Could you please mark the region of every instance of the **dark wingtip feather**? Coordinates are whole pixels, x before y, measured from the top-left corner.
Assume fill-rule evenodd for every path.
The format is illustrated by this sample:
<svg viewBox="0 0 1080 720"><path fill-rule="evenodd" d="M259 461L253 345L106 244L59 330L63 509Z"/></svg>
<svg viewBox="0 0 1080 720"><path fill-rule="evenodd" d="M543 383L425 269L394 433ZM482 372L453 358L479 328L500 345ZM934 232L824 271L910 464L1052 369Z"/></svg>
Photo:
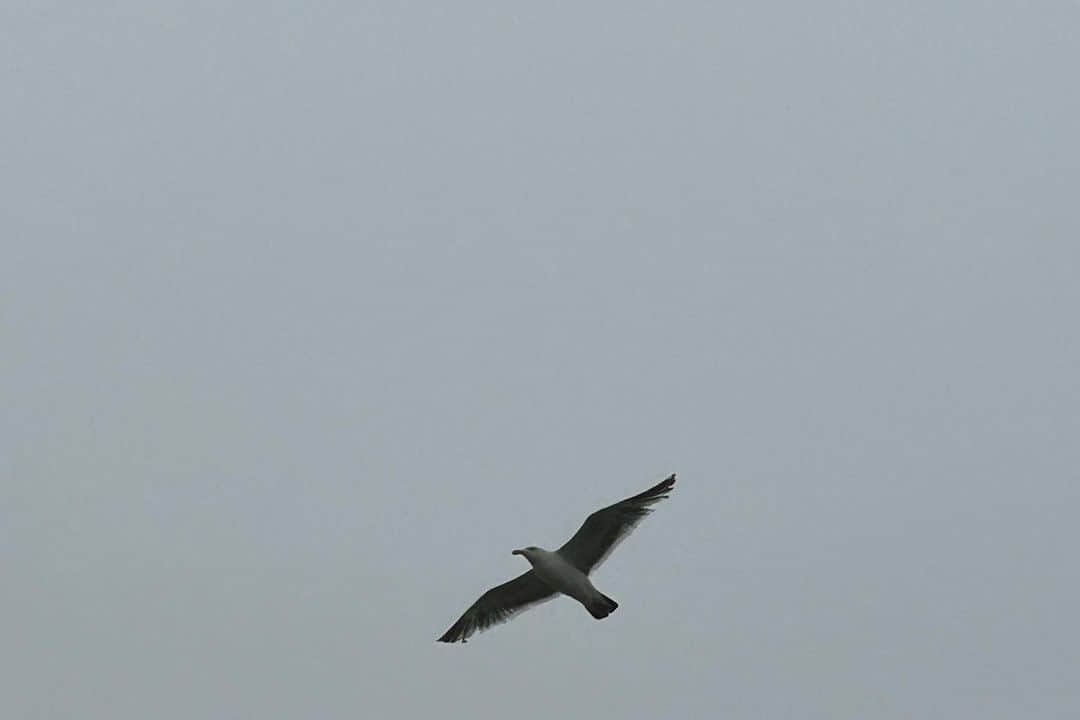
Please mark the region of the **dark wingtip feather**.
<svg viewBox="0 0 1080 720"><path fill-rule="evenodd" d="M453 624L442 636L437 639L437 642L452 643L460 642L464 643L472 632L469 621L463 618Z"/></svg>
<svg viewBox="0 0 1080 720"><path fill-rule="evenodd" d="M633 503L648 500L657 500L666 498L676 482L676 476L674 473L656 485L622 502Z"/></svg>

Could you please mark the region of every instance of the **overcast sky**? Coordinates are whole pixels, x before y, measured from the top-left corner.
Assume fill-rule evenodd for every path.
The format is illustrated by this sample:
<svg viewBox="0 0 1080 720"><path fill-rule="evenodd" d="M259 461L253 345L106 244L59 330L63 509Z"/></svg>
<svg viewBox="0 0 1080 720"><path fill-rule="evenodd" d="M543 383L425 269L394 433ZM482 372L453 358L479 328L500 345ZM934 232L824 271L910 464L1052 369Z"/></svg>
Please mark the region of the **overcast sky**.
<svg viewBox="0 0 1080 720"><path fill-rule="evenodd" d="M1080 715L1080 521L1080 41L1080 4L1063 0L956 2L494 3L0 0L0 555L0 716L13 719L440 718L1066 718ZM514 547L560 545L592 510L679 472L678 488L594 576L621 607L600 623L569 599L546 604L459 647L434 641L483 590L526 569Z"/></svg>

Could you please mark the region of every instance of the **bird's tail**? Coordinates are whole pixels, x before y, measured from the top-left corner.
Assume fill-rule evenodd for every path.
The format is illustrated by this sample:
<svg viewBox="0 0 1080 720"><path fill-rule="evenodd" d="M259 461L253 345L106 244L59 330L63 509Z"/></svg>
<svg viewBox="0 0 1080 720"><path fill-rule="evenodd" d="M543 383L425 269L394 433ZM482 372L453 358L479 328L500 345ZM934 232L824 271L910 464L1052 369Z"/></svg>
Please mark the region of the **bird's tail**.
<svg viewBox="0 0 1080 720"><path fill-rule="evenodd" d="M594 618L599 619L605 618L614 611L618 607L618 603L609 597L601 593L597 593L597 597L593 598L586 606L587 609Z"/></svg>

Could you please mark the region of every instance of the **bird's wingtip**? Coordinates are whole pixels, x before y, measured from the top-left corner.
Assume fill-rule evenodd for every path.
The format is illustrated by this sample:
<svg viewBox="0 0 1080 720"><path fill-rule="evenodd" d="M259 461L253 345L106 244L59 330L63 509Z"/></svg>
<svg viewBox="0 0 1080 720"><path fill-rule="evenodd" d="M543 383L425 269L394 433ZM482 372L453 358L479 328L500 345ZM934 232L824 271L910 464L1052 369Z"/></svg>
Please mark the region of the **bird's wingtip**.
<svg viewBox="0 0 1080 720"><path fill-rule="evenodd" d="M450 644L467 642L467 636L460 632L455 632L456 628L452 628L435 640L438 642Z"/></svg>

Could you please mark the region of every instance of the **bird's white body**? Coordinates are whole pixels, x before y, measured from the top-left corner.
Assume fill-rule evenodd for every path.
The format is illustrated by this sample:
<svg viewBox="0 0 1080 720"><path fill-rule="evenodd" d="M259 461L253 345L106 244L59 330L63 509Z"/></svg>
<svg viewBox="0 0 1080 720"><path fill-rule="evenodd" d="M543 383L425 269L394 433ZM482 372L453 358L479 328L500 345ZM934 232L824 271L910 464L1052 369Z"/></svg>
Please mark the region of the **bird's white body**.
<svg viewBox="0 0 1080 720"><path fill-rule="evenodd" d="M559 553L535 547L531 547L518 551L530 562L536 575L555 590L577 600L587 606L603 597L591 582L587 575L564 559Z"/></svg>

